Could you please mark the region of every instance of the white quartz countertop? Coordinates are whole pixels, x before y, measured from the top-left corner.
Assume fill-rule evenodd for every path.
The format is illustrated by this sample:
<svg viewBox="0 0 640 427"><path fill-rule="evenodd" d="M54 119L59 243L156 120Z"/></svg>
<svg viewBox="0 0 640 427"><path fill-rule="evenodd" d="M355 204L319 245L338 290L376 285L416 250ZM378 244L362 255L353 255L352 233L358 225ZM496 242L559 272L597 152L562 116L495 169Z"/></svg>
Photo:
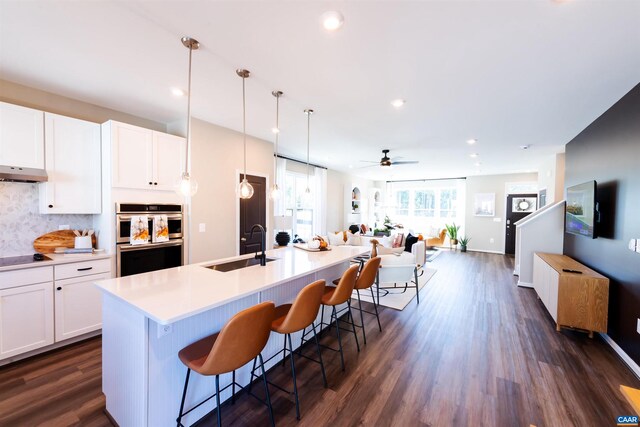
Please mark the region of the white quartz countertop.
<svg viewBox="0 0 640 427"><path fill-rule="evenodd" d="M331 251L311 252L292 247L281 248L267 251L267 258L278 258L264 266L257 265L227 272L217 271L204 267L244 258L253 258L254 254L206 262L96 282L97 287L125 302L159 324L169 324L275 286L288 281L343 262L369 251L369 246L336 246Z"/></svg>
<svg viewBox="0 0 640 427"><path fill-rule="evenodd" d="M46 256L50 258L50 260L46 260L24 264L21 264L5 266L0 266L0 272L32 268L44 267L70 263L103 259L113 257L114 255L102 253L94 254L59 254L47 253Z"/></svg>

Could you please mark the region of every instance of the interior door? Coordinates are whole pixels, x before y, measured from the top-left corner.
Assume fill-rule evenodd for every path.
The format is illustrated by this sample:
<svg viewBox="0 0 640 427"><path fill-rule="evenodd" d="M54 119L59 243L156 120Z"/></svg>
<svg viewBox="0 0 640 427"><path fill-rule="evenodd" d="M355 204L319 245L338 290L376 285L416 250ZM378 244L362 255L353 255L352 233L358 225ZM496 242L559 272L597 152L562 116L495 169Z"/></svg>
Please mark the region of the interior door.
<svg viewBox="0 0 640 427"><path fill-rule="evenodd" d="M254 195L249 199L240 199L240 216L239 220L240 228L240 255L244 254L258 252L261 250L260 241L260 234L257 229L252 238L250 238L251 228L254 224L259 224L266 228L266 178L257 176L247 175L247 179L254 188ZM244 175L240 174L239 181L242 181ZM270 241L267 232L266 240Z"/></svg>
<svg viewBox="0 0 640 427"><path fill-rule="evenodd" d="M537 209L537 194L512 194L507 197L506 231L505 240L505 254L515 254L515 246L516 228L514 224L521 219L533 212Z"/></svg>

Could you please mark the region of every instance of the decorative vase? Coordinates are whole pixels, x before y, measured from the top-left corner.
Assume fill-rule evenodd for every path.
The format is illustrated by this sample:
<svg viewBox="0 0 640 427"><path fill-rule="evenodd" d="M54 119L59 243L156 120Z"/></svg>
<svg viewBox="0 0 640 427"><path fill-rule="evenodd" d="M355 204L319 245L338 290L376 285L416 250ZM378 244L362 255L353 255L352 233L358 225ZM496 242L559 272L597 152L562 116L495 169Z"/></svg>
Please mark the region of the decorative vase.
<svg viewBox="0 0 640 427"><path fill-rule="evenodd" d="M275 238L276 241L279 246L287 246L291 239L290 235L286 232L282 231L278 232Z"/></svg>

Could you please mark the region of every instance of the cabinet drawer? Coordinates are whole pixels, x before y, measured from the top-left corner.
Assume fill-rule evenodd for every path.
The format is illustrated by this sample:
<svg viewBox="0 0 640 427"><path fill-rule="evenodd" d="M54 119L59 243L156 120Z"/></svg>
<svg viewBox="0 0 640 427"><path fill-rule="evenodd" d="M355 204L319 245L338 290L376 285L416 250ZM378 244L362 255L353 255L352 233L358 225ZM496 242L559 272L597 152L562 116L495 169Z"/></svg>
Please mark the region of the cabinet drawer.
<svg viewBox="0 0 640 427"><path fill-rule="evenodd" d="M104 259L85 261L59 265L55 265L55 280L77 277L109 272L111 265L111 261L108 257Z"/></svg>
<svg viewBox="0 0 640 427"><path fill-rule="evenodd" d="M7 289L19 286L53 281L53 266L45 267L29 268L0 272L0 289Z"/></svg>

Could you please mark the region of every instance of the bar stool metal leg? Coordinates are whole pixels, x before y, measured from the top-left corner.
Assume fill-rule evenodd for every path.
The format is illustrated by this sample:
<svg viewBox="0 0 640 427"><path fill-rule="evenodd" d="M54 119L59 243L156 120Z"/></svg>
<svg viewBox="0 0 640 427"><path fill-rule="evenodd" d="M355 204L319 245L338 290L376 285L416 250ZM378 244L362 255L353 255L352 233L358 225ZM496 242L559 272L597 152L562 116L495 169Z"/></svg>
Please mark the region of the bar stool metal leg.
<svg viewBox="0 0 640 427"><path fill-rule="evenodd" d="M325 371L321 353L321 349L319 343L318 337L316 331L315 324L312 323L312 325L314 336L317 352L319 359L321 367L321 372L322 374L324 387L327 388L328 386Z"/></svg>
<svg viewBox="0 0 640 427"><path fill-rule="evenodd" d="M331 318L336 320L335 321L337 334L339 346L341 365L342 372L343 371L345 371L344 359L343 354L343 350L341 341L340 330L338 322L336 307L334 306L333 306Z"/></svg>
<svg viewBox="0 0 640 427"><path fill-rule="evenodd" d="M370 287L371 294L374 307L375 314L377 319L377 322L379 326L379 331L382 332L382 330L378 312L377 305L378 305L375 300L375 298L372 287Z"/></svg>
<svg viewBox="0 0 640 427"><path fill-rule="evenodd" d="M348 314L348 316L351 320L352 331L353 331L357 347L357 351L360 352L360 348L358 339L355 327L355 324L354 319L352 315L351 306L350 300L347 300Z"/></svg>
<svg viewBox="0 0 640 427"><path fill-rule="evenodd" d="M181 402L179 413L179 415L177 419L177 427L182 427L181 419L182 419L184 408L184 404L185 402L188 385L191 369L187 367L187 370L183 392ZM324 375L324 370L323 373Z"/></svg>
<svg viewBox="0 0 640 427"><path fill-rule="evenodd" d="M287 345L287 338L285 334L284 339L283 350L283 354L282 362L281 364L283 368L285 366L285 362Z"/></svg>
<svg viewBox="0 0 640 427"><path fill-rule="evenodd" d="M288 339L290 352L290 360L292 372L294 391L295 400L296 408L296 417L299 421L300 417L299 400L298 393L295 367L293 349L290 334L286 334L285 338Z"/></svg>
<svg viewBox="0 0 640 427"><path fill-rule="evenodd" d="M364 343L366 346L367 341L366 340L366 334L364 322L362 305L360 296L359 289L357 289L356 292L357 292L359 308L361 321L361 324L363 332L363 337Z"/></svg>
<svg viewBox="0 0 640 427"><path fill-rule="evenodd" d="M267 405L268 407L271 424L273 426L275 426L275 422L273 412L270 396L266 375L266 371L265 371L263 358L261 354L259 354L259 356L261 367L264 386L266 395Z"/></svg>
<svg viewBox="0 0 640 427"><path fill-rule="evenodd" d="M216 405L217 423L218 427L222 427L221 416L221 410L220 405L221 407L220 398L219 377L219 375L215 375L216 398Z"/></svg>
<svg viewBox="0 0 640 427"><path fill-rule="evenodd" d="M235 383L236 385L235 376L235 371L236 370L232 371L232 397L231 395L232 404L235 404Z"/></svg>

